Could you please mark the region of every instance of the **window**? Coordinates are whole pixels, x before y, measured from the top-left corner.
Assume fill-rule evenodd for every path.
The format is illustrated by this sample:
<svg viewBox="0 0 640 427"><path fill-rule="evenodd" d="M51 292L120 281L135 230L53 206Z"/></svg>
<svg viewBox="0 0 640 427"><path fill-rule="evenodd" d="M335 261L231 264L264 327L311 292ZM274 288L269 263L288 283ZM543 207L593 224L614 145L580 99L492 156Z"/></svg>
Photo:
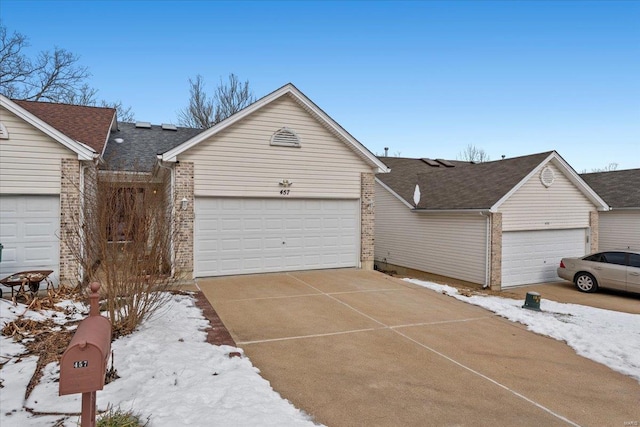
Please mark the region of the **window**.
<svg viewBox="0 0 640 427"><path fill-rule="evenodd" d="M636 254L629 254L629 266L633 267L640 268L640 255Z"/></svg>
<svg viewBox="0 0 640 427"><path fill-rule="evenodd" d="M626 265L626 253L622 252L606 252L602 254L604 261L605 262L610 264L625 265Z"/></svg>
<svg viewBox="0 0 640 427"><path fill-rule="evenodd" d="M109 201L110 206L106 209L110 213L107 225L107 230L108 240L118 242L134 241L141 238L140 233L144 232L144 221L143 206L144 190L141 188L120 188L112 194L113 199Z"/></svg>
<svg viewBox="0 0 640 427"><path fill-rule="evenodd" d="M300 147L300 140L297 134L292 130L285 127L275 132L272 137L270 144L275 146Z"/></svg>
<svg viewBox="0 0 640 427"><path fill-rule="evenodd" d="M599 253L582 258L586 261L599 262L606 262L603 258L603 254Z"/></svg>

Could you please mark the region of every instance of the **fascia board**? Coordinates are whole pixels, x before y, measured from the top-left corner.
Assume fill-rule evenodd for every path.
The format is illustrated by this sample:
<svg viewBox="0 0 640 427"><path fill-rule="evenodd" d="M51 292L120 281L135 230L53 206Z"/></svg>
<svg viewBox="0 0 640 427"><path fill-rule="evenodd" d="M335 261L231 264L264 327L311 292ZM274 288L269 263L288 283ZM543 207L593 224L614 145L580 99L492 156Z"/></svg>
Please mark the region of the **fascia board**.
<svg viewBox="0 0 640 427"><path fill-rule="evenodd" d="M497 212L501 205L523 186L530 179L550 162L553 162L570 181L588 198L599 208L597 210L608 211L609 207L604 200L597 195L579 176L558 153L554 151L508 192L493 205L490 210L492 212Z"/></svg>
<svg viewBox="0 0 640 427"><path fill-rule="evenodd" d="M414 209L414 212L418 214L483 214L492 212L488 209L483 209L478 209Z"/></svg>
<svg viewBox="0 0 640 427"><path fill-rule="evenodd" d="M37 117L11 101L11 100L0 94L0 105L10 111L21 119L35 127L55 140L78 155L78 160L92 160L98 156L98 153L86 145L70 138Z"/></svg>
<svg viewBox="0 0 640 427"><path fill-rule="evenodd" d="M556 165L561 164L565 174L571 182L579 188L583 193L588 198L597 206L599 211L606 211L611 210L609 206L579 175L561 156L554 152L555 155L553 159L556 163Z"/></svg>
<svg viewBox="0 0 640 427"><path fill-rule="evenodd" d="M390 193L410 209L413 210L415 209L414 206L409 203L388 186L380 180L377 178L375 178L375 182L379 184L387 191Z"/></svg>
<svg viewBox="0 0 640 427"><path fill-rule="evenodd" d="M279 98L287 94L291 95L309 111L313 113L317 118L323 121L335 132L358 152L369 161L371 165L376 167L378 173L389 173L389 168L360 143L343 129L331 118L312 102L293 85L290 83L277 90L257 101L253 104L182 144L162 154L162 161L173 162L177 161L177 156L201 142L234 124L257 110Z"/></svg>

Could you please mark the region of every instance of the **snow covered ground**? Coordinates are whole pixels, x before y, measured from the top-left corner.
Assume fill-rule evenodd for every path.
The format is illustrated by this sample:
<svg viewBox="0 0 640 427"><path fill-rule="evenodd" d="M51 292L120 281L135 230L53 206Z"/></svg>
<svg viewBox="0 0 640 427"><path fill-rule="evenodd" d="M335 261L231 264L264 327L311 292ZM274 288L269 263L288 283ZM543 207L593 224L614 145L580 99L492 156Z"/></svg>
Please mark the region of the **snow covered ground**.
<svg viewBox="0 0 640 427"><path fill-rule="evenodd" d="M119 378L97 393L98 410L104 410L110 405L141 414L143 419L150 418L150 427L188 425L198 426L221 425L248 426L311 426L316 425L309 417L275 392L246 356L229 358L228 353L243 350L227 346L213 346L205 342L207 322L189 295L175 295L169 304L145 323L133 334L111 343ZM622 313L578 305L558 303L542 299L540 312L521 309L523 301L484 295L463 296L456 288L412 279L404 279L421 286L488 309L512 321L527 325L530 330L565 342L582 355L640 381L640 315ZM2 335L0 339L0 362L5 364L0 370L0 426L39 426L52 425L64 418L59 425L77 426L78 416L64 416L59 414L79 412L81 404L81 395L58 396L59 367L54 363L48 365L40 382L28 399L24 400L25 389L36 365L36 357L19 358L25 347ZM52 318L61 323L67 321L56 312L25 312L25 305L13 306L8 300L0 300L0 328L24 312L26 317L37 319ZM37 412L53 414L35 416L24 407Z"/></svg>

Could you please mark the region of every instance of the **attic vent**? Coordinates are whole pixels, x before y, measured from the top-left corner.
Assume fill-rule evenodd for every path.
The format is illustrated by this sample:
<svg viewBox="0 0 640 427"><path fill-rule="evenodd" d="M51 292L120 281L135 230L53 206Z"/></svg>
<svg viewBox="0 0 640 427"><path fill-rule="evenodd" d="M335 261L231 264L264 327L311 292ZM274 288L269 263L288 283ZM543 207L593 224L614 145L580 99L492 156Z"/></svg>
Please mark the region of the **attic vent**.
<svg viewBox="0 0 640 427"><path fill-rule="evenodd" d="M430 166L437 167L441 166L441 164L434 160L426 158L422 158L421 160Z"/></svg>
<svg viewBox="0 0 640 427"><path fill-rule="evenodd" d="M550 187L553 183L555 179L555 174L553 170L548 166L547 166L541 171L540 175L540 179L542 183L545 187Z"/></svg>
<svg viewBox="0 0 640 427"><path fill-rule="evenodd" d="M8 139L9 137L8 131L7 130L4 124L0 122L0 139Z"/></svg>
<svg viewBox="0 0 640 427"><path fill-rule="evenodd" d="M164 130L177 131L177 127L175 125L171 124L166 124L166 123L161 125L162 130Z"/></svg>
<svg viewBox="0 0 640 427"><path fill-rule="evenodd" d="M300 142L299 138L296 133L292 130L285 127L280 129L274 133L271 139L271 145L281 146L296 147L300 147Z"/></svg>
<svg viewBox="0 0 640 427"><path fill-rule="evenodd" d="M141 128L150 129L151 127L151 123L149 122L136 122L135 127L137 128Z"/></svg>
<svg viewBox="0 0 640 427"><path fill-rule="evenodd" d="M446 160L442 159L436 159L437 161L446 167L453 167L456 166L452 163Z"/></svg>

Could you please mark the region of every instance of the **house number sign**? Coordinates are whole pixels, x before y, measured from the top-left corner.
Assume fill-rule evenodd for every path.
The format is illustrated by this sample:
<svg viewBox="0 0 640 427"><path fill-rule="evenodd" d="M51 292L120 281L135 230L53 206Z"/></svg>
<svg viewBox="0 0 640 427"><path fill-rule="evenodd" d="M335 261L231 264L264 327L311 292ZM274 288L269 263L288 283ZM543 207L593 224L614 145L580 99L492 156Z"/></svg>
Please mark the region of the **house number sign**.
<svg viewBox="0 0 640 427"><path fill-rule="evenodd" d="M280 195L284 196L288 196L290 194L290 190L288 189L281 189L280 191Z"/></svg>
<svg viewBox="0 0 640 427"><path fill-rule="evenodd" d="M73 363L73 367L76 368L84 368L88 367L88 362L87 360L83 360L81 361L76 361Z"/></svg>

